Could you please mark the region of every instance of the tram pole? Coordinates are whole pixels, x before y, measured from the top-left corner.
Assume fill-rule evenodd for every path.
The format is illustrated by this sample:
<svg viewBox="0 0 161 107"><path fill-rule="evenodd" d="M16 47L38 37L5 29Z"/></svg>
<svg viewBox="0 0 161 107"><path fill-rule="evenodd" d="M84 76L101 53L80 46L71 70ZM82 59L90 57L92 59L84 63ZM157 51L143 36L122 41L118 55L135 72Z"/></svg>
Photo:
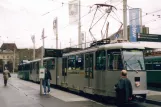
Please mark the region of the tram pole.
<svg viewBox="0 0 161 107"><path fill-rule="evenodd" d="M126 40L128 40L127 31L127 0L123 0L123 38Z"/></svg>

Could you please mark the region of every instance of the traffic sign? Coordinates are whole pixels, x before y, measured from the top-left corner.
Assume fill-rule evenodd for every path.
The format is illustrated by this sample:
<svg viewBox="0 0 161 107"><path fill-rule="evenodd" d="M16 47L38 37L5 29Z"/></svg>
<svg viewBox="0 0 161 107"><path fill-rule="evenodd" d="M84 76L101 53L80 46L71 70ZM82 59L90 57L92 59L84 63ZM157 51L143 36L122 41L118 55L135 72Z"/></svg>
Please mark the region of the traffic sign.
<svg viewBox="0 0 161 107"><path fill-rule="evenodd" d="M44 79L45 75L45 69L46 68L42 67L39 69L39 77L40 79Z"/></svg>
<svg viewBox="0 0 161 107"><path fill-rule="evenodd" d="M64 52L60 49L44 49L44 57L62 57L62 54Z"/></svg>

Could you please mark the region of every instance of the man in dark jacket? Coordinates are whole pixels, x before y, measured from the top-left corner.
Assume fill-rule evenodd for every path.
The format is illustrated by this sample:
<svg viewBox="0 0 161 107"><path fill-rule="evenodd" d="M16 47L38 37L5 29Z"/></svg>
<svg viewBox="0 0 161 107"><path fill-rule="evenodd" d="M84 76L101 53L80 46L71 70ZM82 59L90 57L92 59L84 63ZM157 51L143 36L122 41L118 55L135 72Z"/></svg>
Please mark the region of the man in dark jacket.
<svg viewBox="0 0 161 107"><path fill-rule="evenodd" d="M121 73L121 77L118 83L115 85L116 89L114 90L116 90L117 104L119 107L124 107L124 104L130 102L128 101L132 100L132 86L130 81L127 77L127 71L126 70L122 70Z"/></svg>
<svg viewBox="0 0 161 107"><path fill-rule="evenodd" d="M50 93L50 80L52 80L50 71L48 70L50 69L46 69L45 72L45 76L43 81L44 93L45 95L46 93L46 85L48 88L48 93Z"/></svg>

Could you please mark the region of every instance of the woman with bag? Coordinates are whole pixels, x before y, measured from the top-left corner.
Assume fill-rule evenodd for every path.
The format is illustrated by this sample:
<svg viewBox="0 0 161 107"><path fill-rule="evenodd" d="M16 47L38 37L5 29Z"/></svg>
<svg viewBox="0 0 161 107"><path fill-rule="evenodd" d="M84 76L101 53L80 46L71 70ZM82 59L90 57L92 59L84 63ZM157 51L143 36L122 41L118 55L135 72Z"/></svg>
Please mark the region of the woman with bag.
<svg viewBox="0 0 161 107"><path fill-rule="evenodd" d="M3 73L4 83L5 87L7 85L7 81L10 76L10 72L8 71L6 67L5 68L5 69Z"/></svg>

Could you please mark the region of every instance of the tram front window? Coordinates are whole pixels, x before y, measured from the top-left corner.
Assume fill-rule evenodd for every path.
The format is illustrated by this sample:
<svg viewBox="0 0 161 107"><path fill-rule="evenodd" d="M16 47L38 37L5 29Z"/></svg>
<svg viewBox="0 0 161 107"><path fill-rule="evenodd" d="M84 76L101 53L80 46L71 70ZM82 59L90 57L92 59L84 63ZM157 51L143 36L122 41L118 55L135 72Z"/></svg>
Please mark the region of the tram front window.
<svg viewBox="0 0 161 107"><path fill-rule="evenodd" d="M125 68L128 70L137 70L135 71L140 70L145 70L145 67L143 55L143 51L139 50L124 50L123 53Z"/></svg>

